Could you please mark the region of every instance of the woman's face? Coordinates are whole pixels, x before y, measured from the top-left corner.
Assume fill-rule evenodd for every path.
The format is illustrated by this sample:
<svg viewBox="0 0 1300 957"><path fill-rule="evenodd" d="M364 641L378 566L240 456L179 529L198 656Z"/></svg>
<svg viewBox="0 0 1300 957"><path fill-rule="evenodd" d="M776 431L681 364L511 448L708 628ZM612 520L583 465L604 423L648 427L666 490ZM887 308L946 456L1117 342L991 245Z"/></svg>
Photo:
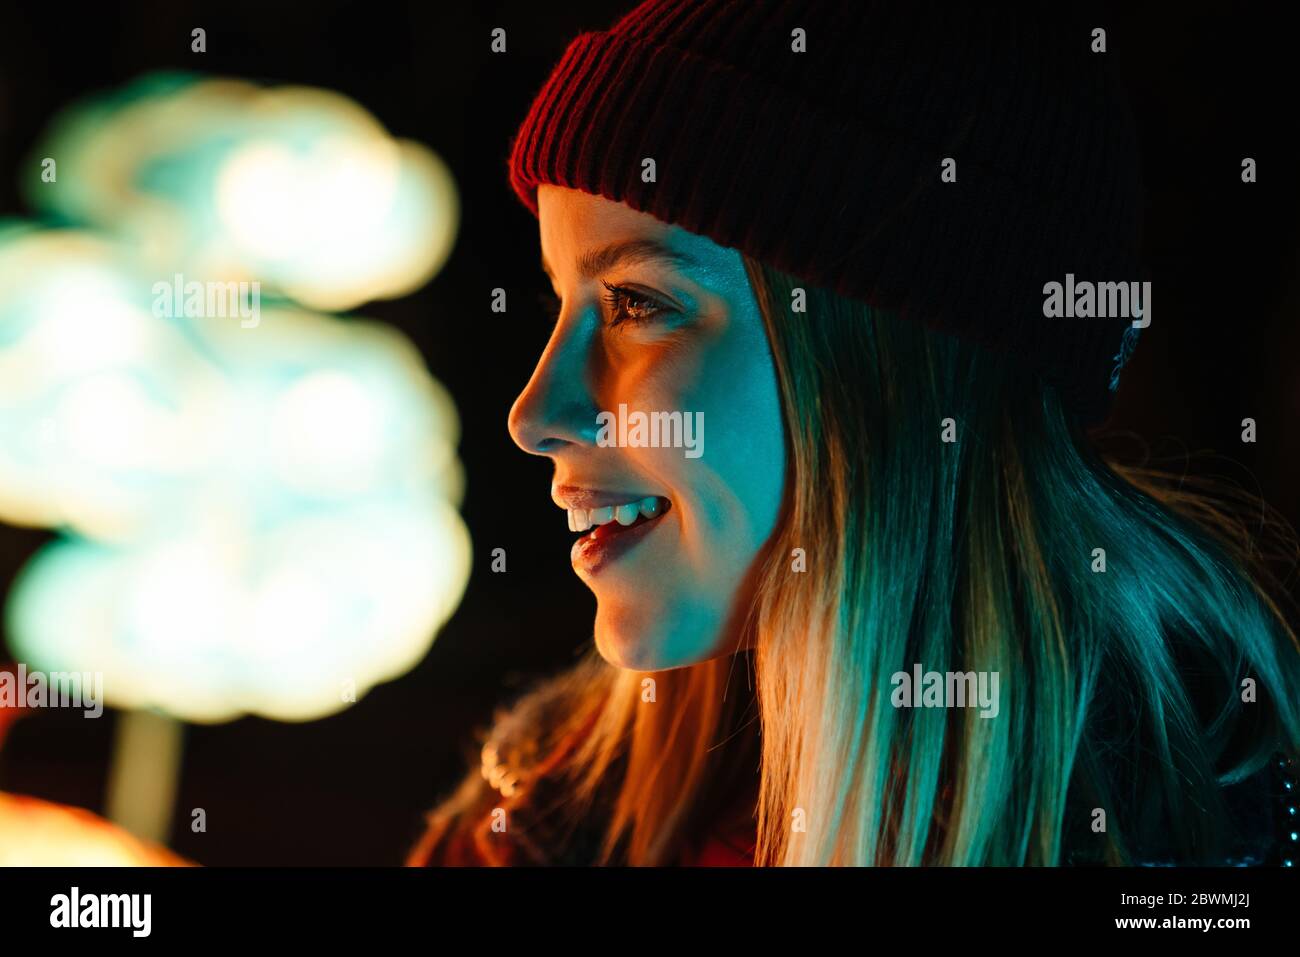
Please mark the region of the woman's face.
<svg viewBox="0 0 1300 957"><path fill-rule="evenodd" d="M551 458L555 467L551 499L567 513L574 539L572 567L598 598L594 640L605 660L635 670L660 670L689 665L736 650L739 622L751 600L750 572L777 522L785 470L784 440L775 372L766 333L739 252L625 206L578 190L542 185L538 194L542 263L562 304L557 322L532 377L510 411L509 431L523 450Z"/></svg>

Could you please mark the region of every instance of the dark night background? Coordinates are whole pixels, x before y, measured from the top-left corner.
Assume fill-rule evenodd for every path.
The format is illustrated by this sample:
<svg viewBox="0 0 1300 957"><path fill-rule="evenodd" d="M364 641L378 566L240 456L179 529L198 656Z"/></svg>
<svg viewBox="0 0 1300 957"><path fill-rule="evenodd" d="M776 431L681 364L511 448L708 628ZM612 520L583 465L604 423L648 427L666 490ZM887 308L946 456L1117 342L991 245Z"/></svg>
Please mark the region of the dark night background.
<svg viewBox="0 0 1300 957"><path fill-rule="evenodd" d="M433 147L453 168L461 193L462 225L450 262L416 295L355 310L397 326L420 346L432 372L454 395L463 421L461 456L469 479L463 514L474 540L475 565L465 599L422 663L402 679L377 687L346 713L302 725L248 718L220 726L188 726L172 847L202 864L397 864L420 831L420 815L462 774L472 729L532 677L558 670L589 642L594 602L567 564L570 535L548 497L550 466L517 451L505 431L507 411L546 340L546 323L533 295L543 288L535 222L510 193L504 172L509 140L545 76L576 32L607 27L631 2L509 3L319 3L281 11L264 2L148 3L122 10L48 5L0 11L0 216L29 214L18 197L18 167L55 111L82 96L164 68L337 89L358 101L393 133ZM1300 176L1290 129L1298 112L1288 24L1267 8L1186 6L1133 10L1117 4L1096 16L1128 80L1142 139L1147 197L1145 251L1162 303L1126 375L1111 427L1136 434L1159 457L1213 451L1212 470L1260 493L1294 524L1300 521L1300 288L1297 283ZM114 718L85 722L77 712L50 709L19 720L0 755L0 788L102 811ZM0 525L0 594L49 533ZM507 288L512 309L503 316L489 310L490 289ZM186 825L193 806L207 809L208 833L194 835ZM508 33L508 54L489 52L489 31L500 25ZM1258 160L1258 183L1242 184L1239 165L1246 155ZM506 547L509 572L490 573L490 551ZM190 53L190 29L205 27L208 53ZM1258 421L1258 444L1240 442L1240 420Z"/></svg>

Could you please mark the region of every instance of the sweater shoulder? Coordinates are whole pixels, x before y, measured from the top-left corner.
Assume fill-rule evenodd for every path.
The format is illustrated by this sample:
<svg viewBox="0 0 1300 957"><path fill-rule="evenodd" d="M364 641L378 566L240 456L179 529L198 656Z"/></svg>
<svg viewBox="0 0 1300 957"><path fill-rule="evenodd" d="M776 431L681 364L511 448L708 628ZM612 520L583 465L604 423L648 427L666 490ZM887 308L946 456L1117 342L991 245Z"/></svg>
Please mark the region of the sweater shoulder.
<svg viewBox="0 0 1300 957"><path fill-rule="evenodd" d="M553 846L562 839L555 809L563 807L563 781L558 766L581 734L578 705L604 675L601 662L585 660L574 667L537 683L513 700L498 706L488 727L475 730L467 750L465 772L450 794L425 815L425 831L408 858L408 863L422 866L491 865L556 862L564 849Z"/></svg>

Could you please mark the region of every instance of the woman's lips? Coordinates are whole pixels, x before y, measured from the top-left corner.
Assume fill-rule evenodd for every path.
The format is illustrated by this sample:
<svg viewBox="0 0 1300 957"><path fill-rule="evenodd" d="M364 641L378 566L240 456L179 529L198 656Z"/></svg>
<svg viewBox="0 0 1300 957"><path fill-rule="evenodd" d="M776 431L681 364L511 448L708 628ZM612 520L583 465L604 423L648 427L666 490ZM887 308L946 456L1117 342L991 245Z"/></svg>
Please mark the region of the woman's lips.
<svg viewBox="0 0 1300 957"><path fill-rule="evenodd" d="M576 571L593 574L631 549L655 528L671 507L667 499L649 497L655 501L653 505L639 508L634 516L625 512L612 519L601 512L591 517L600 523L576 540L571 550L571 561ZM571 510L569 519L571 531L585 528L582 517L575 518Z"/></svg>

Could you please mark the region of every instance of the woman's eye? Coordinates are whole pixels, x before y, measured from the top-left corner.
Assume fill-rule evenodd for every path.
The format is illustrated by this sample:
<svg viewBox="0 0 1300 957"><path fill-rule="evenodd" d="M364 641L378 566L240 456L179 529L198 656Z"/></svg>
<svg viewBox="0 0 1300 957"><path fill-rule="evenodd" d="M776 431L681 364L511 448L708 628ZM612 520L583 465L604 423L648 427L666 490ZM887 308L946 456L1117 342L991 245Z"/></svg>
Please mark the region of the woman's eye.
<svg viewBox="0 0 1300 957"><path fill-rule="evenodd" d="M652 321L662 314L669 312L671 308L652 297L624 287L618 286L602 281L607 291L603 298L609 309L611 317L608 325L617 326L625 323L638 324Z"/></svg>
<svg viewBox="0 0 1300 957"><path fill-rule="evenodd" d="M626 323L636 324L653 321L661 315L675 310L655 298L628 288L603 282L606 292L602 297L608 308L611 317L607 325L616 326ZM563 307L563 300L550 290L544 290L538 293L538 303L553 325L557 323Z"/></svg>

